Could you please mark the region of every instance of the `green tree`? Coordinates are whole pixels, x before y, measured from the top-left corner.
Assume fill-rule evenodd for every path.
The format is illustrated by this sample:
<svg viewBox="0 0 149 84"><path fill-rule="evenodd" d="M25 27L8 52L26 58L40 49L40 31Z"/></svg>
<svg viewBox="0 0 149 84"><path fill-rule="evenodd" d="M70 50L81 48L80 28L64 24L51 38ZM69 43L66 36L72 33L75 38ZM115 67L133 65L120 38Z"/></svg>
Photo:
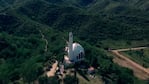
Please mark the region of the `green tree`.
<svg viewBox="0 0 149 84"><path fill-rule="evenodd" d="M33 81L37 79L40 74L42 74L41 71L42 65L40 62L39 64L37 58L39 57L34 57L30 58L30 59L25 61L22 65L21 70L21 74L25 82L31 83Z"/></svg>
<svg viewBox="0 0 149 84"><path fill-rule="evenodd" d="M77 80L74 76L66 75L65 80L64 78L64 83L67 84L78 84L78 78Z"/></svg>

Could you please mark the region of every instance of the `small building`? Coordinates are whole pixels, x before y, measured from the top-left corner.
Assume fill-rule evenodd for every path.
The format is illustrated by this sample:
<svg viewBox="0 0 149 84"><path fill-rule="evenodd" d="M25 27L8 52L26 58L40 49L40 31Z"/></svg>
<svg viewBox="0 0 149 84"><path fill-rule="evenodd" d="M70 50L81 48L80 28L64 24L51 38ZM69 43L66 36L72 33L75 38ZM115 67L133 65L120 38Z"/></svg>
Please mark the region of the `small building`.
<svg viewBox="0 0 149 84"><path fill-rule="evenodd" d="M90 76L92 78L96 77L95 76L95 68L91 66L88 68L88 72L87 72Z"/></svg>
<svg viewBox="0 0 149 84"><path fill-rule="evenodd" d="M95 68L91 66L91 67L88 68L88 73L90 74L94 74L95 72Z"/></svg>

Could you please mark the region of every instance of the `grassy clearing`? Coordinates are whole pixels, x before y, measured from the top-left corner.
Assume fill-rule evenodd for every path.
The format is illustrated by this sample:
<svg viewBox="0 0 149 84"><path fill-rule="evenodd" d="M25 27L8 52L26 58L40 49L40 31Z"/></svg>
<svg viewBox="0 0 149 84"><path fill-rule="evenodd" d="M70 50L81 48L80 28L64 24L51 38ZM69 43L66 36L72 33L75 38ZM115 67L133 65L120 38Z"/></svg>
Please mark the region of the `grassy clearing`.
<svg viewBox="0 0 149 84"><path fill-rule="evenodd" d="M102 78L101 80L97 75L95 78L91 78L88 76L87 76L89 79L89 81L82 77L81 75L77 74L77 76L79 80L79 84L103 84Z"/></svg>
<svg viewBox="0 0 149 84"><path fill-rule="evenodd" d="M128 57L132 60L138 63L146 68L149 68L149 49L144 49L142 50L133 51L129 51L121 52L121 53Z"/></svg>

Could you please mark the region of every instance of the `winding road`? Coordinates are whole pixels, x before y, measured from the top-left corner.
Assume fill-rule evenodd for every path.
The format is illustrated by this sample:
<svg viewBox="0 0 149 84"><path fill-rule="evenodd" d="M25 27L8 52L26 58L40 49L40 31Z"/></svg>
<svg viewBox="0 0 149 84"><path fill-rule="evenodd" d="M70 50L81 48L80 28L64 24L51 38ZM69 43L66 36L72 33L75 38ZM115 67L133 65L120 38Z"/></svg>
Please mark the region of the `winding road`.
<svg viewBox="0 0 149 84"><path fill-rule="evenodd" d="M131 60L127 57L119 53L119 52L133 50L139 50L149 48L147 47L140 47L136 48L130 48L124 49L110 50L115 56L113 60L114 62L124 67L126 67L132 70L133 70L135 76L139 78L144 80L148 80L149 78L149 70L146 68L145 68L139 64Z"/></svg>

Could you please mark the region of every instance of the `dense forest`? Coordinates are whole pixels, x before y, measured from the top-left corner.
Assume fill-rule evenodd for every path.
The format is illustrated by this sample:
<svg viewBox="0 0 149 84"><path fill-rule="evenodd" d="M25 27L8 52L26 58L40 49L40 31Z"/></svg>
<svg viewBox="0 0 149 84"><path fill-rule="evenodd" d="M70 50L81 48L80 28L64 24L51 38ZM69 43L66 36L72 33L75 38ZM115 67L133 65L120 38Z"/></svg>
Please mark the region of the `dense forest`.
<svg viewBox="0 0 149 84"><path fill-rule="evenodd" d="M97 74L101 76L103 81L107 84L147 84L148 81L144 81L140 80L134 76L132 70L125 68L119 66L112 61L113 58L111 54L104 49L111 48L113 49L118 48L132 47L141 46L148 46L149 40L149 1L147 0L22 0L0 0L0 84L18 83L16 84L32 83L38 80L42 84L48 84L52 82L58 84L59 82L56 77L50 78L43 77L44 71L43 69L48 60L51 60L50 64L52 64L52 60L55 59L61 61L64 55L64 48L66 44L64 38L68 39L68 32L72 31L74 35L74 40L80 43L84 47L86 54L85 58L87 62L91 65L96 65L100 68ZM47 38L48 44L43 40ZM47 46L47 51L45 49L46 44ZM66 78L69 80L70 77ZM65 84L69 84L70 82Z"/></svg>

